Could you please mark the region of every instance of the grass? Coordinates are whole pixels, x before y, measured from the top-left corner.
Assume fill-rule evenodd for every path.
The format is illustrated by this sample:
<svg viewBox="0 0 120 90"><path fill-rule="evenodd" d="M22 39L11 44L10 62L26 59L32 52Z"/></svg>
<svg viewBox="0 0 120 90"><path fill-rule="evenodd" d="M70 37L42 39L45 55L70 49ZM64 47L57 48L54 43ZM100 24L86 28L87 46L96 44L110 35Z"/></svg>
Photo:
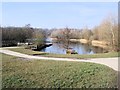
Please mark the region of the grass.
<svg viewBox="0 0 120 90"><path fill-rule="evenodd" d="M34 51L30 49L26 49L23 47L20 47L16 48L6 48L13 51L18 52L25 54L32 55L39 55L46 54L44 52Z"/></svg>
<svg viewBox="0 0 120 90"><path fill-rule="evenodd" d="M37 51L33 51L28 49L20 48L9 48L9 50L10 50L22 53L27 54L33 55L37 55L49 57L55 57L59 58L57 57L62 58L76 58L80 59L85 58L103 58L114 57L118 57L119 54L120 56L120 51L118 55L118 52L115 52L103 53L98 54L86 55L72 54L58 54L48 53Z"/></svg>
<svg viewBox="0 0 120 90"><path fill-rule="evenodd" d="M2 55L2 82L3 88L11 88L9 87L16 88L56 88L105 88L112 87L110 88L117 87L117 72L112 69L108 67L103 65L90 63L80 62L74 62L56 61L34 60L30 60L22 58L20 58L3 54Z"/></svg>

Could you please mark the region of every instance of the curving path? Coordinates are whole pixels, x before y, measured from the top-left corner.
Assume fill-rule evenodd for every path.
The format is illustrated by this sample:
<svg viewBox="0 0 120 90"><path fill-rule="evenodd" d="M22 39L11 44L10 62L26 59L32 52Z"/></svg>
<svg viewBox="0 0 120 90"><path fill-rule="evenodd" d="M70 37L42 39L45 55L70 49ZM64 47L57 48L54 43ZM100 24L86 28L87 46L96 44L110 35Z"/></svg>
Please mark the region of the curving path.
<svg viewBox="0 0 120 90"><path fill-rule="evenodd" d="M58 58L48 57L34 56L29 55L16 52L5 49L0 49L0 53L2 53L10 55L24 58L33 59L37 59L41 60L39 59L45 60L49 60L64 61L71 61L84 62L88 62L102 64L107 66L117 71L119 71L118 68L118 57L110 58L101 58L87 59L88 60L84 59L78 59L64 58Z"/></svg>

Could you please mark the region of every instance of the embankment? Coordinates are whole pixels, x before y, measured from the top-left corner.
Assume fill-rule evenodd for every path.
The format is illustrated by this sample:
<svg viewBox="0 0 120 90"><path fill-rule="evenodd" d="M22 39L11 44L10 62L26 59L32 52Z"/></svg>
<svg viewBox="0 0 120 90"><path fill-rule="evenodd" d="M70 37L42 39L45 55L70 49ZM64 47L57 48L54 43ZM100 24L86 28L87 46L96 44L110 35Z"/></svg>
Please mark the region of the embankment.
<svg viewBox="0 0 120 90"><path fill-rule="evenodd" d="M70 39L71 42L79 42L84 44L88 44L90 42L88 40L84 39Z"/></svg>
<svg viewBox="0 0 120 90"><path fill-rule="evenodd" d="M71 42L79 42L84 44L88 44L89 42L89 40L83 39L70 39ZM55 38L51 38L53 42L57 41L59 39Z"/></svg>
<svg viewBox="0 0 120 90"><path fill-rule="evenodd" d="M92 40L91 42L92 46L96 46L104 48L108 48L109 42L101 41L96 40Z"/></svg>
<svg viewBox="0 0 120 90"><path fill-rule="evenodd" d="M90 41L85 39L70 39L71 42L79 42L83 44L91 44L93 46L104 48L108 48L109 42L102 41L94 40ZM57 38L52 38L52 41L57 41Z"/></svg>

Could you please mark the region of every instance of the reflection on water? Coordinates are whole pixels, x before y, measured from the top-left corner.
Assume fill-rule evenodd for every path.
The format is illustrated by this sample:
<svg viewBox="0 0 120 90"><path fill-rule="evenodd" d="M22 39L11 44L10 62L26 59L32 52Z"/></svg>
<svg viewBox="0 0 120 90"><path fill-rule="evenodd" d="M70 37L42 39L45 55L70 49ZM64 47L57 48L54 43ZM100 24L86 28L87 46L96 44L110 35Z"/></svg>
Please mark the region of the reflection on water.
<svg viewBox="0 0 120 90"><path fill-rule="evenodd" d="M71 43L70 46L70 48L73 48L73 50L77 51L78 54L88 54L101 53L105 52L107 51L101 48L96 47L92 47L92 46L86 44L76 43ZM53 43L53 45L49 47L45 48L40 51L42 51L50 53L62 54L66 54L66 49L63 48L63 45L65 44L59 43Z"/></svg>

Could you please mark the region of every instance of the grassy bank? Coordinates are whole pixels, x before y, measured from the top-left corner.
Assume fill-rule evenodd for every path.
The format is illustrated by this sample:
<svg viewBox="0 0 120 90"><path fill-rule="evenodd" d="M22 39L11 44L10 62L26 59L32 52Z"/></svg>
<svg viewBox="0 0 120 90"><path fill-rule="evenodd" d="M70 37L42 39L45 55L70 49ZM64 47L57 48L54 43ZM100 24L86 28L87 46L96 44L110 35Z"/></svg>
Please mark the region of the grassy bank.
<svg viewBox="0 0 120 90"><path fill-rule="evenodd" d="M16 48L7 48L5 49L11 50L17 52L24 53L22 54L34 55L39 54L37 55L46 54L44 52L34 51L30 49L26 49L23 47L20 47Z"/></svg>
<svg viewBox="0 0 120 90"><path fill-rule="evenodd" d="M77 88L81 88L85 87L90 88L100 88L117 87L117 72L111 69L106 66L98 64L89 63L85 63L79 62L81 63L75 62L56 61L32 60L30 60L22 58L19 58L2 54L2 69L3 67L2 74L2 80L3 88L13 87L22 88L28 87L31 88L43 88L41 87L48 88L72 88L70 87Z"/></svg>
<svg viewBox="0 0 120 90"><path fill-rule="evenodd" d="M55 54L42 52L29 50L30 49L18 48L9 48L9 50L10 50L22 53L32 55L37 55L50 57L54 57L67 58L76 58L80 59L85 58L103 58L114 57L118 57L119 54L120 56L120 51L118 55L118 52L102 53L98 54L86 55L70 54L71 55L67 54Z"/></svg>

